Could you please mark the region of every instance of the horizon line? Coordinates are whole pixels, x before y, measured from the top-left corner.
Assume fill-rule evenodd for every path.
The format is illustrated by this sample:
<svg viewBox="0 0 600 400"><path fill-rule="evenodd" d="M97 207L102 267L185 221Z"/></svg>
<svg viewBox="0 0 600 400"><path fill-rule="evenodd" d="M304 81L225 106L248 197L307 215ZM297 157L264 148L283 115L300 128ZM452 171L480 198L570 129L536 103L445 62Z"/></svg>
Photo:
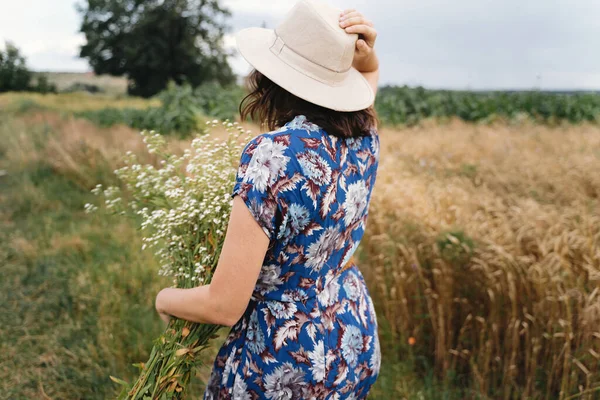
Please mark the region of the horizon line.
<svg viewBox="0 0 600 400"><path fill-rule="evenodd" d="M588 93L600 93L600 88L587 89L579 88L541 88L532 86L532 87L511 88L509 87L505 88L479 87L481 88L460 87L442 87L426 86L421 84L393 83L386 83L379 86L381 88L388 86L415 88L421 87L424 89L434 91L452 91L475 92L531 92L535 91L544 92L565 92ZM114 76L109 74L97 75L92 71L44 70L31 70L35 73L71 74L93 74L97 76L105 76L117 78L126 78L122 76Z"/></svg>

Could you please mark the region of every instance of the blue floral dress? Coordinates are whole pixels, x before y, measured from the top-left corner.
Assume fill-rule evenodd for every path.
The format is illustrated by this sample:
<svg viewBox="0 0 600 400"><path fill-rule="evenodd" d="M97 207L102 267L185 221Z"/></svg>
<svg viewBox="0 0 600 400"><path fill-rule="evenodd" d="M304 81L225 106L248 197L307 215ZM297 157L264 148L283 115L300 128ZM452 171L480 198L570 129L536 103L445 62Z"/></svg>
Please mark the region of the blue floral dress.
<svg viewBox="0 0 600 400"><path fill-rule="evenodd" d="M231 329L214 362L212 372L203 399L267 400L300 399L364 399L379 374L381 358L376 316L372 300L360 270L352 263L346 268L364 233L369 204L379 161L379 138L375 130L367 137L343 139L330 135L300 114L278 130L260 135L250 141L244 148L232 196L240 195L259 224L271 240L252 296L245 313Z"/></svg>

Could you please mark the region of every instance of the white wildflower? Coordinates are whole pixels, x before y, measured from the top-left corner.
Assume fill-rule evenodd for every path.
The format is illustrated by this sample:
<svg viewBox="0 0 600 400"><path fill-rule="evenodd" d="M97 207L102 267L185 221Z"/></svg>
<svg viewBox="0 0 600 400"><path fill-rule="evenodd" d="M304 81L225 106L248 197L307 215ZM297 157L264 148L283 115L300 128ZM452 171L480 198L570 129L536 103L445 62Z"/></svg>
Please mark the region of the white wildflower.
<svg viewBox="0 0 600 400"><path fill-rule="evenodd" d="M153 131L143 131L141 135L149 153L156 154L156 164L141 164L132 151L127 152L124 158L124 167L113 171L122 183L123 190L115 185L105 188L99 184L91 191L97 195L103 195L105 208L116 213L129 213L139 218L143 244L142 249L152 248L161 265L158 272L162 276L174 277L174 284L179 287L190 287L205 282L212 273L224 236L233 201L230 195L237 170L237 166L243 147L239 135L250 134L234 122L207 121L208 126L222 125L230 133L228 142L224 143L217 139L199 135L192 140L190 148L184 150L181 156L170 154L165 137ZM278 158L279 167L287 161L275 145L271 153ZM98 207L92 204L85 204L85 212L95 211Z"/></svg>

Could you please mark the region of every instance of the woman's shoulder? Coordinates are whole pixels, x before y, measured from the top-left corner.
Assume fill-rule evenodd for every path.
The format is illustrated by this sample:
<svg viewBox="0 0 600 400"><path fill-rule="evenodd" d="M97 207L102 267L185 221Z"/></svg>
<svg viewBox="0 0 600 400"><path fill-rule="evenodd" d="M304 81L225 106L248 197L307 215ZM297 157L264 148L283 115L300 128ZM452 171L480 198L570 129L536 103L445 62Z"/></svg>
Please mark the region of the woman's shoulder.
<svg viewBox="0 0 600 400"><path fill-rule="evenodd" d="M376 128L372 128L367 136L340 138L328 134L318 125L309 121L304 115L299 115L275 130L261 133L251 139L246 146L245 151L252 153L256 148L261 147L264 152L273 152L277 154L284 154L288 156L293 156L300 152L305 152L309 150L320 153L324 151L331 155L336 152L336 148L342 143L350 150L362 152L366 151L372 153L378 158L380 145L378 132Z"/></svg>
<svg viewBox="0 0 600 400"><path fill-rule="evenodd" d="M279 154L292 155L303 149L307 142L313 141L321 143L321 136L323 136L323 129L305 119L307 118L301 115L296 117L276 130L260 133L249 140L245 146L244 153L252 153L258 149L262 149L261 152L273 152Z"/></svg>
<svg viewBox="0 0 600 400"><path fill-rule="evenodd" d="M315 132L322 132L322 128L316 124L309 121L306 116L302 115L297 115L291 120L285 124L276 132L284 131L303 131L308 133Z"/></svg>
<svg viewBox="0 0 600 400"><path fill-rule="evenodd" d="M271 131L261 133L251 139L249 143L258 144L264 140L271 141L279 141L277 142L285 141L289 137L291 133L298 131L303 131L308 133L313 132L318 132L322 131L322 128L308 121L305 116L299 115L294 118L279 128Z"/></svg>

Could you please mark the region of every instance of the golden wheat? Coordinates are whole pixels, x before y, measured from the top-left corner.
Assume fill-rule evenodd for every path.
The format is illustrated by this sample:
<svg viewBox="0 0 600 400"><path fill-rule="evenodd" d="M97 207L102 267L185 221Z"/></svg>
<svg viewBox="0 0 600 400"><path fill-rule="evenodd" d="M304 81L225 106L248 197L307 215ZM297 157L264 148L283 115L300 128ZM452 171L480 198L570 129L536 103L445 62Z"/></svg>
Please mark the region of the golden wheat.
<svg viewBox="0 0 600 400"><path fill-rule="evenodd" d="M368 264L365 274L372 285L379 311L390 322L392 333L397 340L416 338L416 352L431 359L439 376L447 376L449 372L469 374L474 389L493 398L560 398L579 392L591 399L600 383L600 220L600 129L595 126L552 128L529 125L520 127L467 125L455 122L450 125L382 132L381 164L370 210L367 234L363 242L363 256Z"/></svg>

